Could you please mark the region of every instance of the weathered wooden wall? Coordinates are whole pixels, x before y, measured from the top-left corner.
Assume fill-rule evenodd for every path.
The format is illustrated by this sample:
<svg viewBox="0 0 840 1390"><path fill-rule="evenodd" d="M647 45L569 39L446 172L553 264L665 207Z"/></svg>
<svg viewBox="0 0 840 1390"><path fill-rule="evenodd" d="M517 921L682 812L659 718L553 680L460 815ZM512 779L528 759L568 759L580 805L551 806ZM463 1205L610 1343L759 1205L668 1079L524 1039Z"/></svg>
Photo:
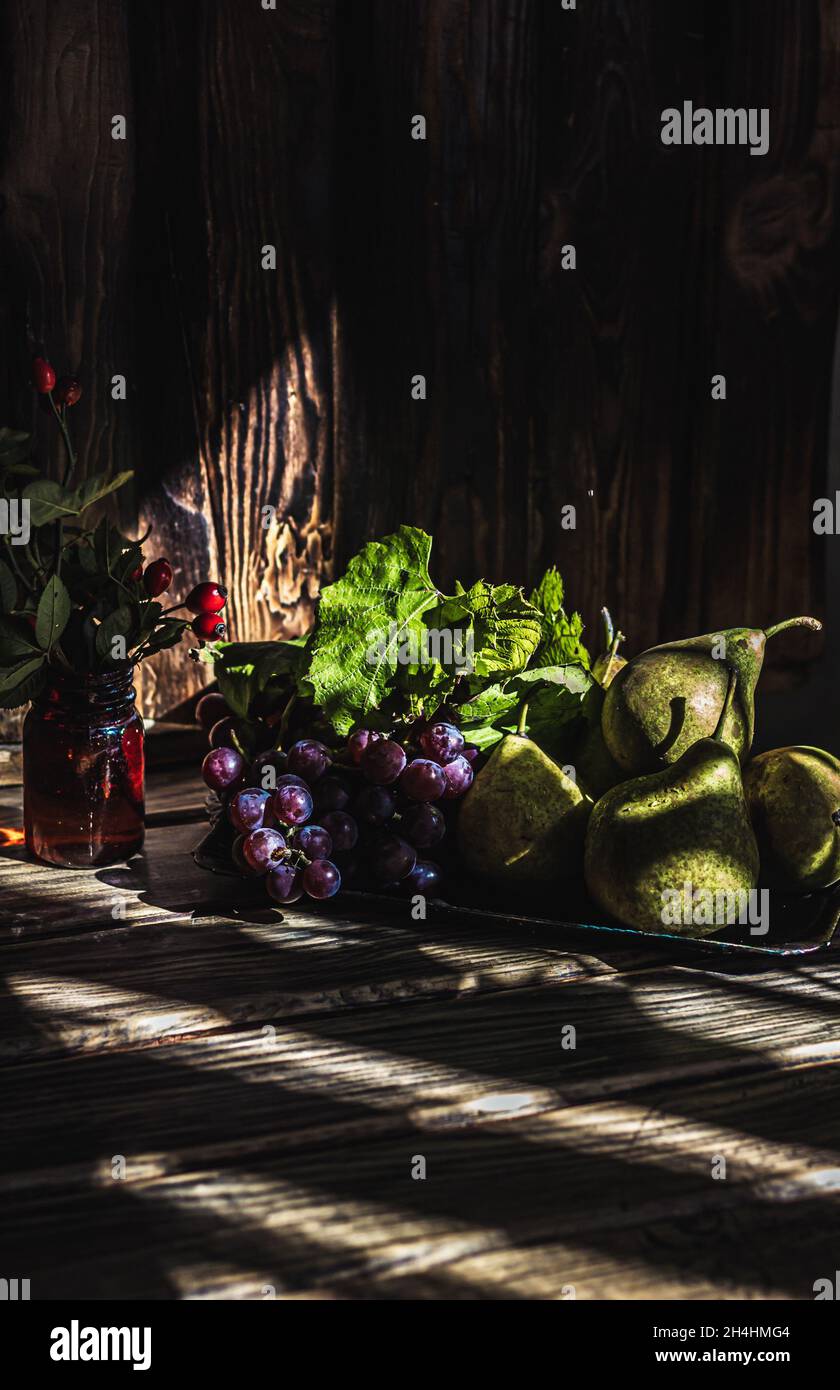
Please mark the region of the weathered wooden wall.
<svg viewBox="0 0 840 1390"><path fill-rule="evenodd" d="M172 557L181 589L208 573L228 582L233 635L244 638L306 627L319 583L370 537L408 520L434 531L440 579L485 575L530 583L546 563L558 562L590 626L608 600L636 649L664 636L826 608L825 541L811 532L811 502L826 491L832 360L837 319L840 14L830 0L579 1L573 13L556 0L283 0L266 12L258 1L0 0L2 259L0 418L47 434L25 382L30 347L43 343L57 364L81 371L87 390L73 418L88 467L135 466L138 487L123 509L125 524L156 526L155 549ZM763 159L740 148L668 149L659 140L661 109L690 97L696 104L769 106L772 145ZM193 688L200 675L177 649L144 675L145 710L160 714ZM797 636L775 658L790 663L820 650ZM128 401L109 399L114 372L128 377ZM577 505L577 531L559 529L560 506ZM710 377L727 374L728 400L711 400ZM127 115L128 140L111 140L112 115ZM277 271L260 268L264 244L277 246ZM412 400L411 377L426 375L428 399ZM414 114L426 116L427 140L410 139ZM561 269L561 247L576 245L577 269Z"/></svg>

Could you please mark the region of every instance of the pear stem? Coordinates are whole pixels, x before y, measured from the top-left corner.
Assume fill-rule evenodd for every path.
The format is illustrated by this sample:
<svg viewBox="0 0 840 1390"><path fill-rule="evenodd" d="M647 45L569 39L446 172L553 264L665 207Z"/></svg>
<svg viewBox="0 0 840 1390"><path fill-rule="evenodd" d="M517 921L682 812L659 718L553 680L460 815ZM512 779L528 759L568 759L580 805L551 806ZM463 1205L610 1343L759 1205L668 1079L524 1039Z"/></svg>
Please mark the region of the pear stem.
<svg viewBox="0 0 840 1390"><path fill-rule="evenodd" d="M765 637L769 639L778 633L794 626L804 626L816 631L821 631L823 626L820 621L808 616L799 616L778 623L770 627L765 630Z"/></svg>
<svg viewBox="0 0 840 1390"><path fill-rule="evenodd" d="M722 742L722 734L725 723L731 709L738 681L738 675L736 669L730 666L728 682L726 694L717 725L712 736L715 741Z"/></svg>
<svg viewBox="0 0 840 1390"><path fill-rule="evenodd" d="M523 703L520 709L517 727L517 735L521 736L525 736L525 727L527 718L528 706L528 702L526 699Z"/></svg>

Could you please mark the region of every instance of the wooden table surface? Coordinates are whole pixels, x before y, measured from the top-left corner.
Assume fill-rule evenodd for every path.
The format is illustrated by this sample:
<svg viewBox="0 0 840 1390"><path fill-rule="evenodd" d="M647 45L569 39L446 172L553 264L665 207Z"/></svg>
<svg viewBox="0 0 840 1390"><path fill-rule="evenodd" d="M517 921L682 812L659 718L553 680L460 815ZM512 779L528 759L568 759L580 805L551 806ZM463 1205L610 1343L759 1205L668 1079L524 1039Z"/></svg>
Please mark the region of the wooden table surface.
<svg viewBox="0 0 840 1390"><path fill-rule="evenodd" d="M664 948L556 938L543 930L411 921L407 903L366 919L342 901L319 911L268 911L241 883L198 871L188 854L200 837L203 791L193 770L151 779L146 851L128 866L68 873L30 864L19 846L0 850L0 956L5 967L0 1027L3 1123L0 1133L0 1274L31 1278L31 1296L104 1298L812 1298L815 1279L833 1276L840 1254L840 951L783 965L707 956L677 957ZM3 790L3 825L20 824L14 789Z"/></svg>

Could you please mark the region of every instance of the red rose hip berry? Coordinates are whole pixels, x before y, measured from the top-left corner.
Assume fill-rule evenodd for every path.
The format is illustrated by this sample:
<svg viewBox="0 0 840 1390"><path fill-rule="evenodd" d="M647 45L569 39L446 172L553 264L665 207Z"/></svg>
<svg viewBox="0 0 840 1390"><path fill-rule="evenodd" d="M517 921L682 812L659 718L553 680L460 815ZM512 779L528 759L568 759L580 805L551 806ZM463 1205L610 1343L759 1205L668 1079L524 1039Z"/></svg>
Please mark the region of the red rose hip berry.
<svg viewBox="0 0 840 1390"><path fill-rule="evenodd" d="M196 617L191 625L193 633L202 640L222 640L226 634L226 625L216 612L203 613Z"/></svg>
<svg viewBox="0 0 840 1390"><path fill-rule="evenodd" d="M154 598L165 592L171 585L173 574L172 567L168 560L162 558L152 562L146 567L143 577L143 584L148 595Z"/></svg>
<svg viewBox="0 0 840 1390"><path fill-rule="evenodd" d="M227 599L227 589L215 582L206 581L199 584L192 590L185 601L185 607L194 614L212 614L220 612L225 606Z"/></svg>
<svg viewBox="0 0 840 1390"><path fill-rule="evenodd" d="M45 358L38 356L33 359L31 370L31 379L36 390L42 394L47 394L52 391L56 383L56 375L53 367Z"/></svg>
<svg viewBox="0 0 840 1390"><path fill-rule="evenodd" d="M55 399L59 404L71 407L78 402L82 394L81 384L77 378L70 376L62 376L58 381L55 391Z"/></svg>

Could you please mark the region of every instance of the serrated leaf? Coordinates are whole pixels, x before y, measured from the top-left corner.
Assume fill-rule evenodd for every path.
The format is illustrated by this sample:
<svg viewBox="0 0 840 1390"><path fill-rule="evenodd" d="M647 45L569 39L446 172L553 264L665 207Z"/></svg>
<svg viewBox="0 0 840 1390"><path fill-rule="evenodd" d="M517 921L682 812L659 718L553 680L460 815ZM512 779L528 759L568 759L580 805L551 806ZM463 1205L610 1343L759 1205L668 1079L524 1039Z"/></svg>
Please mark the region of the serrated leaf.
<svg viewBox="0 0 840 1390"><path fill-rule="evenodd" d="M105 496L125 485L133 476L133 470L128 470L116 474L111 477L106 473L97 474L85 479L76 491L76 497L78 504L77 511L81 512Z"/></svg>
<svg viewBox="0 0 840 1390"><path fill-rule="evenodd" d="M0 623L0 669L11 666L40 654L34 635L28 625L9 618L1 618Z"/></svg>
<svg viewBox="0 0 840 1390"><path fill-rule="evenodd" d="M52 575L44 589L38 604L36 617L35 636L40 647L45 651L49 651L60 637L68 622L71 610L71 601L65 585L58 575Z"/></svg>
<svg viewBox="0 0 840 1390"><path fill-rule="evenodd" d="M14 609L17 601L17 582L11 569L4 561L0 560L0 611L7 614Z"/></svg>
<svg viewBox="0 0 840 1390"><path fill-rule="evenodd" d="M202 651L200 660L211 660L220 691L234 714L244 718L248 715L252 700L274 679L284 676L293 677L301 665L306 639L298 638L272 642L252 643L221 642L209 644Z"/></svg>
<svg viewBox="0 0 840 1390"><path fill-rule="evenodd" d="M581 721L586 719L587 701L594 682L590 674L574 663L567 666L529 669L510 677L505 681L481 688L476 695L459 707L460 723L466 739L485 751L506 733L516 731L523 703L527 700L527 715L523 730L551 756L559 756L568 748Z"/></svg>
<svg viewBox="0 0 840 1390"><path fill-rule="evenodd" d="M65 517L77 515L79 510L75 495L53 480L40 478L26 486L22 497L30 501L30 525L37 527Z"/></svg>
<svg viewBox="0 0 840 1390"><path fill-rule="evenodd" d="M550 567L531 596L531 601L543 616L543 634L537 656L540 665L558 665L567 662L574 662L589 670L591 666L590 656L582 641L583 623L579 613L574 613L569 617L564 610L564 587L562 578L555 567Z"/></svg>
<svg viewBox="0 0 840 1390"><path fill-rule="evenodd" d="M18 693L18 687L24 686L30 679L32 675L43 667L46 658L42 653L1 672L0 673L0 696L7 697L11 691ZM23 703L26 699L30 698L26 693L16 703ZM4 704L6 708L15 707Z"/></svg>
<svg viewBox="0 0 840 1390"><path fill-rule="evenodd" d="M432 538L417 528L403 526L391 536L366 544L350 563L344 576L322 590L305 676L315 702L321 705L338 733L345 734L371 710L380 707L397 672L399 647L412 636L419 642L422 632L422 615L437 603L439 597L428 572Z"/></svg>
<svg viewBox="0 0 840 1390"><path fill-rule="evenodd" d="M461 631L465 624L471 629L472 671L479 676L516 672L525 668L539 646L543 633L542 619L538 610L526 600L521 590L511 585L495 586L480 580L468 590L445 601L435 615L439 628Z"/></svg>
<svg viewBox="0 0 840 1390"><path fill-rule="evenodd" d="M133 614L131 608L126 605L121 605L104 619L97 629L96 638L96 650L98 655L107 660L119 659L112 656L112 643L114 638L120 636L128 638L132 628L133 620Z"/></svg>

